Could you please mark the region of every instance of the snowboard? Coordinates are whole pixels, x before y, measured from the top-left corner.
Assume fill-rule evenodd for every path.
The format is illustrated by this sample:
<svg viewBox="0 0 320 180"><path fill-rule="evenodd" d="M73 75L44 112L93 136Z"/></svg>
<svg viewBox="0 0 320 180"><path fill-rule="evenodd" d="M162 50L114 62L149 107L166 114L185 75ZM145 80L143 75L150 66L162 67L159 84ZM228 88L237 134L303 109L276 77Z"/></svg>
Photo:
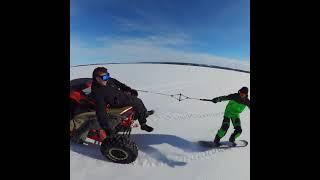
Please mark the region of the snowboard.
<svg viewBox="0 0 320 180"><path fill-rule="evenodd" d="M234 146L231 145L233 144L228 141L221 141L220 144L222 145L218 146L214 146L213 141L198 141L199 144L204 147L209 148L223 149L224 148L231 148L244 147L248 145L248 142L245 140L237 140L235 141L236 145Z"/></svg>

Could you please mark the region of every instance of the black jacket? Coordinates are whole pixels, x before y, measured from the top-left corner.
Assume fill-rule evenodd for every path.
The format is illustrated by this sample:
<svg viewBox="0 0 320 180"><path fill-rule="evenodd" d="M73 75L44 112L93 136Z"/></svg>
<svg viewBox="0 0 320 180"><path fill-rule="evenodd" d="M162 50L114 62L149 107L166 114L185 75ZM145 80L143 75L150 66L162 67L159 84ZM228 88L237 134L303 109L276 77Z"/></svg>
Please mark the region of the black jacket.
<svg viewBox="0 0 320 180"><path fill-rule="evenodd" d="M112 107L121 107L129 105L132 101L132 97L131 96L126 94L125 91L129 91L132 89L131 88L122 83L115 79L111 78L107 82L106 86L102 86L100 85L95 81L92 82L92 95L93 97L96 101L96 111L97 119L102 127L102 128L106 128L110 127L108 124L106 117L106 113L105 109L107 104L109 104L111 108Z"/></svg>

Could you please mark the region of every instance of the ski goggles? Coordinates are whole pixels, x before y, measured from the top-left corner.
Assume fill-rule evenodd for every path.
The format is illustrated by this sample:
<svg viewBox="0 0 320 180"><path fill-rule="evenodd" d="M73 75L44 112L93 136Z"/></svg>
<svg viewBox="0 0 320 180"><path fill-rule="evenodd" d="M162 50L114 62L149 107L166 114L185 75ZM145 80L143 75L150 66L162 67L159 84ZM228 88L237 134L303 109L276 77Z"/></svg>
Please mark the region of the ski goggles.
<svg viewBox="0 0 320 180"><path fill-rule="evenodd" d="M99 76L103 81L104 81L108 80L110 77L109 73L105 74L107 75Z"/></svg>

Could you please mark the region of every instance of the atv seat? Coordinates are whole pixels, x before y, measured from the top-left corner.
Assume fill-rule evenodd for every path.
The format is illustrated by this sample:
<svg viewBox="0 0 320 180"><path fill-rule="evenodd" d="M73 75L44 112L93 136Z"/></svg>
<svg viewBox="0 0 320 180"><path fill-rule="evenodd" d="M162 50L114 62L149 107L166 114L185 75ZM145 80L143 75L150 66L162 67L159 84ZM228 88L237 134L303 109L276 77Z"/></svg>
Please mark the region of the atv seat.
<svg viewBox="0 0 320 180"><path fill-rule="evenodd" d="M123 121L122 120L129 118L129 119L132 118L133 110L132 106L125 106L127 107L117 108L109 108L106 115L112 127L113 128L114 128L119 124ZM131 125L131 121L129 121L125 123L125 126L129 126Z"/></svg>
<svg viewBox="0 0 320 180"><path fill-rule="evenodd" d="M126 107L118 108L109 108L108 114L109 113L119 115L123 115L127 112L131 110L132 110L132 106L124 106Z"/></svg>

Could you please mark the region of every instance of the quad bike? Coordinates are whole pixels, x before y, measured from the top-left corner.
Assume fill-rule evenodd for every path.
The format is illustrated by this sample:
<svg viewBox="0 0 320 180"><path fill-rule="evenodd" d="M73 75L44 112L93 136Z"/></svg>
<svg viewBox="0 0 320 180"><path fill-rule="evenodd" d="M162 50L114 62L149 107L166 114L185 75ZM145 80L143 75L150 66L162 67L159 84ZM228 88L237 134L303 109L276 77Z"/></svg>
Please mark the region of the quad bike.
<svg viewBox="0 0 320 180"><path fill-rule="evenodd" d="M133 126L134 119L134 112L132 107L130 106L115 109L111 108L107 105L106 110L106 114L107 118L111 123L114 130L115 134L110 136L107 132L100 127L95 129L91 129L88 134L87 138L94 140L95 144L97 142L101 145L100 148L101 153L109 160L116 163L127 164L135 161L138 155L138 148L136 144L130 138L131 130ZM80 78L70 81L70 92L69 96L70 100L70 120L77 115L87 112L91 112L95 111L95 100L90 96L91 88L92 78Z"/></svg>

